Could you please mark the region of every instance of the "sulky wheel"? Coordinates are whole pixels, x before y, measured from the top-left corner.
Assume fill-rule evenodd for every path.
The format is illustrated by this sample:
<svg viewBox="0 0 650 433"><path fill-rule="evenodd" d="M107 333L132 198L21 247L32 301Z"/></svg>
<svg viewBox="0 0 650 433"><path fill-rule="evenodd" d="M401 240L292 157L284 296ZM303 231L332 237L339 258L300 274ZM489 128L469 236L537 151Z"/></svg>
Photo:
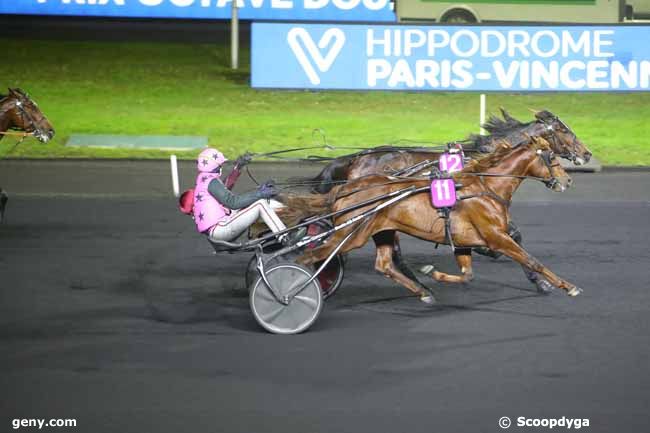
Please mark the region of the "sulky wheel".
<svg viewBox="0 0 650 433"><path fill-rule="evenodd" d="M340 286L343 280L346 255L338 255L332 259L328 265L317 277L322 290L323 299L326 299L334 294ZM245 287L250 288L259 276L256 265L257 265L257 260L255 255L249 261L246 268L245 277ZM312 236L324 232L332 227L331 223L325 220L313 222L307 226L307 235ZM292 261L301 254L298 252L294 252L276 259L266 265L270 265L284 261ZM315 248L323 242L316 242L306 245L307 249ZM314 264L314 271L317 270L322 262Z"/></svg>
<svg viewBox="0 0 650 433"><path fill-rule="evenodd" d="M317 277L321 286L324 300L328 298L334 294L340 286L343 280L345 263L345 255L336 255ZM324 220L311 223L307 228L307 234L311 236L321 233L330 229L332 226L331 222ZM308 245L307 248L315 248L323 242L319 243L313 243ZM314 271L320 268L322 262L314 263Z"/></svg>
<svg viewBox="0 0 650 433"><path fill-rule="evenodd" d="M338 255L333 258L318 276L317 279L321 287L323 298L326 299L333 295L341 285L344 275L344 258L340 255ZM320 266L320 262L315 265L316 271Z"/></svg>
<svg viewBox="0 0 650 433"><path fill-rule="evenodd" d="M320 286L317 279L311 282L286 305L277 300L262 278L258 277L250 291L250 304L252 313L259 324L269 332L279 334L295 334L305 331L314 323L321 311L323 302ZM280 296L286 295L292 290L309 280L312 274L310 270L298 264L288 262L274 265L266 269L266 278Z"/></svg>
<svg viewBox="0 0 650 433"><path fill-rule="evenodd" d="M340 286L344 277L344 258L340 255L336 255L330 262L322 272L318 275L317 279L321 287L323 299L326 299L333 295ZM257 256L252 256L247 265L245 276L245 281L246 287L250 288L259 276L257 268ZM282 256L285 258L279 258L275 261L285 261L291 258ZM314 266L314 271L320 267L320 262ZM271 266L274 262L266 264Z"/></svg>

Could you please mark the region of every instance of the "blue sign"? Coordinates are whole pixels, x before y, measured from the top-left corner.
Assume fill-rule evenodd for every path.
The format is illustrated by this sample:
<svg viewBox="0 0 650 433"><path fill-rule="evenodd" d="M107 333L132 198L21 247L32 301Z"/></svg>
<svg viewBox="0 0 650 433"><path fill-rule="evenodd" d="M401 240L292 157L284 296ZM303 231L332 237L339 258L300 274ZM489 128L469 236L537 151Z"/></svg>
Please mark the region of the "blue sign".
<svg viewBox="0 0 650 433"><path fill-rule="evenodd" d="M463 91L650 91L650 30L650 26L492 26L469 27L374 25L370 26L352 25L316 24L254 23L252 30L252 87L260 88Z"/></svg>
<svg viewBox="0 0 650 433"><path fill-rule="evenodd" d="M232 0L0 0L0 14L68 15L79 16L127 17L229 19L231 15ZM396 21L391 0L238 0L239 18L245 20L279 20L392 22Z"/></svg>

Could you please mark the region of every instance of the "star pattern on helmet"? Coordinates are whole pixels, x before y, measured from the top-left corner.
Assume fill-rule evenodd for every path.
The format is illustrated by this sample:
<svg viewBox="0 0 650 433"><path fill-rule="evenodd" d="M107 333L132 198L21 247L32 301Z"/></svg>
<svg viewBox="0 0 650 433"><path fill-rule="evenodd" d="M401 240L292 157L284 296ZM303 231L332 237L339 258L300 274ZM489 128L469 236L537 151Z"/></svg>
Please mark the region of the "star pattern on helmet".
<svg viewBox="0 0 650 433"><path fill-rule="evenodd" d="M199 193L199 194L196 195L196 200L199 202L201 202L203 198L203 195Z"/></svg>
<svg viewBox="0 0 650 433"><path fill-rule="evenodd" d="M214 153L212 156L213 159L217 160L219 159L219 155L218 153Z"/></svg>
<svg viewBox="0 0 650 433"><path fill-rule="evenodd" d="M201 212L198 216L200 221L203 221L204 219L204 214L202 213Z"/></svg>
<svg viewBox="0 0 650 433"><path fill-rule="evenodd" d="M207 166L209 162L208 161L207 159L203 159L202 162L203 165L206 166Z"/></svg>

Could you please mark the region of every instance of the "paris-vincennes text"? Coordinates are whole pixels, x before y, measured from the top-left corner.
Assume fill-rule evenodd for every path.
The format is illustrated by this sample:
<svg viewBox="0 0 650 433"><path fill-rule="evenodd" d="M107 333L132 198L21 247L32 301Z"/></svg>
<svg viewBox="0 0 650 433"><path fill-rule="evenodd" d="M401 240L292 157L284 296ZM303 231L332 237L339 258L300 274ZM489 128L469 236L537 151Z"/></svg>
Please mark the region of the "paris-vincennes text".
<svg viewBox="0 0 650 433"><path fill-rule="evenodd" d="M625 90L650 88L650 60L615 58L615 30L592 30L576 31L547 29L531 30L482 30L402 29L396 28L379 30L370 28L366 33L367 84L370 88L375 87L426 89L467 89L481 81L496 81L501 89L525 90L546 89L571 90Z"/></svg>

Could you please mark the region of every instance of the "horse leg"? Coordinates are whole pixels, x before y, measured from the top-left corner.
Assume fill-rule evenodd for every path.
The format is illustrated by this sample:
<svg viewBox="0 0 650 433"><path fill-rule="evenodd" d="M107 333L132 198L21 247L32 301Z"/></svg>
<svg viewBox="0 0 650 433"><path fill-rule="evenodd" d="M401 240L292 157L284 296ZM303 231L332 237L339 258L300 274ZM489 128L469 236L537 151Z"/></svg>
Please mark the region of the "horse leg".
<svg viewBox="0 0 650 433"><path fill-rule="evenodd" d="M513 238L517 243L521 245L522 238L521 233L518 227L512 222L508 222L508 232L509 236ZM478 254L493 258L493 259L497 259L502 256L502 254L494 251L486 247L477 247L473 249Z"/></svg>
<svg viewBox="0 0 650 433"><path fill-rule="evenodd" d="M401 246L399 240L399 234L395 232L391 232L393 233L393 246L392 261L399 271L407 277L421 285L423 287L425 287L418 279L414 271L410 267L403 259L401 250Z"/></svg>
<svg viewBox="0 0 650 433"><path fill-rule="evenodd" d="M380 272L386 277L400 284L419 296L420 300L425 303L429 304L436 303L435 298L431 290L422 284L416 279L412 279L400 271L393 261L394 253L394 231L385 231L373 235L373 239L376 245L376 256L375 269Z"/></svg>
<svg viewBox="0 0 650 433"><path fill-rule="evenodd" d="M441 282L458 283L466 283L472 281L474 277L472 266L471 249L459 249L454 252L456 261L458 266L461 271L462 275L455 275L436 271L433 265L426 265L420 269L421 272L430 276L437 281Z"/></svg>
<svg viewBox="0 0 650 433"><path fill-rule="evenodd" d="M569 296L578 296L583 290L568 282L560 278L531 255L518 244L506 233L502 232L493 231L486 233L482 233L490 249L506 255L528 269L543 276L554 286L565 290Z"/></svg>
<svg viewBox="0 0 650 433"><path fill-rule="evenodd" d="M526 277L530 282L536 286L538 292L542 294L549 294L553 289L553 285L546 280L547 279L542 278L535 272L531 269L523 265L522 264L522 269ZM511 223L508 227L509 231L508 234L519 246L523 248L522 243L522 238L518 228ZM514 227L515 233L510 229Z"/></svg>

